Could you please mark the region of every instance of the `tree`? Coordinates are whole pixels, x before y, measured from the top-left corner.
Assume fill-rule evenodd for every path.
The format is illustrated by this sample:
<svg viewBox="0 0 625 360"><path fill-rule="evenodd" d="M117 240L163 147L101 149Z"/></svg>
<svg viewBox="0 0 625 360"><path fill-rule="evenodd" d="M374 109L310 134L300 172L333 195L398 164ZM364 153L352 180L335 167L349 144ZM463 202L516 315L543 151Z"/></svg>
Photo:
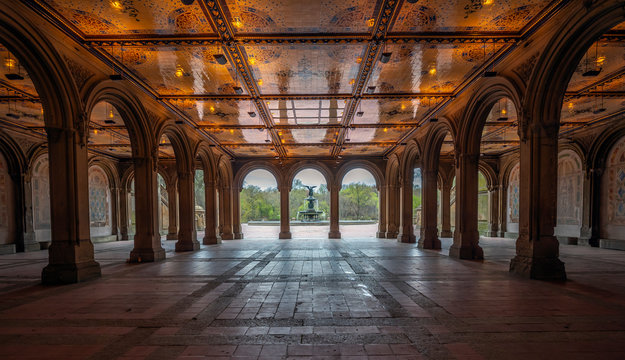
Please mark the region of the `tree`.
<svg viewBox="0 0 625 360"><path fill-rule="evenodd" d="M362 183L351 183L342 187L340 194L340 198L341 218L349 220L374 220L378 218L379 208L379 204L377 190L375 186Z"/></svg>

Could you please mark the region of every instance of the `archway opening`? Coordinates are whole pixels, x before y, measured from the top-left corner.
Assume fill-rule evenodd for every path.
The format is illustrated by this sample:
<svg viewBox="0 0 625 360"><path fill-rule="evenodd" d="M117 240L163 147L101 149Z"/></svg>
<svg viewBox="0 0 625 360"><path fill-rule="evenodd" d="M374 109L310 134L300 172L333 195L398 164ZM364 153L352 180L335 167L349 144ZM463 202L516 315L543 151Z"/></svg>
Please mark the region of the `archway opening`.
<svg viewBox="0 0 625 360"><path fill-rule="evenodd" d="M206 205L205 190L204 169L196 169L194 175L194 185L195 207L195 211L194 220L195 228L197 232L198 239L203 239L206 226Z"/></svg>
<svg viewBox="0 0 625 360"><path fill-rule="evenodd" d="M248 173L243 180L240 196L240 220L245 238L251 238L255 239L259 238L266 239L270 238L277 239L280 231L280 195L276 178L272 173L264 169L256 169Z"/></svg>
<svg viewBox="0 0 625 360"><path fill-rule="evenodd" d="M118 215L113 213L113 205L114 201L111 189L111 180L103 168L98 165L91 165L88 171L89 193L89 208L90 230L91 241L94 243L116 241L117 237L116 220L115 216Z"/></svg>
<svg viewBox="0 0 625 360"><path fill-rule="evenodd" d="M165 237L168 240L177 240L179 228L179 205L180 207L178 192L176 153L168 135L163 134L159 140L158 147L158 161L159 171L157 175L158 213L158 227L161 238Z"/></svg>
<svg viewBox="0 0 625 360"><path fill-rule="evenodd" d="M417 167L413 169L413 188L412 195L413 215L413 219L412 223L414 228L414 234L419 236L422 222L422 179L421 168Z"/></svg>
<svg viewBox="0 0 625 360"><path fill-rule="evenodd" d="M289 214L292 237L308 239L313 238L326 238L329 231L330 207L330 195L326 180L322 173L314 169L303 169L297 173L293 180L291 190L289 196Z"/></svg>
<svg viewBox="0 0 625 360"><path fill-rule="evenodd" d="M481 235L487 235L489 229L490 215L489 192L486 178L480 170L478 173L478 230Z"/></svg>
<svg viewBox="0 0 625 360"><path fill-rule="evenodd" d="M342 237L347 238L375 238L378 227L379 215L380 207L377 183L372 173L367 169L355 168L346 173L342 180L341 189L339 193L339 221Z"/></svg>

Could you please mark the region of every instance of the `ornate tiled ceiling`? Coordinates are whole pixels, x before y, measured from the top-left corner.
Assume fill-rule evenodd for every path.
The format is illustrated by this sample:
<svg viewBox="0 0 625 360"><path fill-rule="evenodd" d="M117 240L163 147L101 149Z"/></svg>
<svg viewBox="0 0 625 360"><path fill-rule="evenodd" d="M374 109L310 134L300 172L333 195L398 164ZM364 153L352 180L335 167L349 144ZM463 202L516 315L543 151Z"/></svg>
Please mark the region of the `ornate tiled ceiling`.
<svg viewBox="0 0 625 360"><path fill-rule="evenodd" d="M36 0L43 15L59 18L65 31L74 35L95 54L106 59L109 73L118 72L181 116L203 136L208 138L234 157L326 157L387 155L496 61L500 61L508 48L557 8L560 0L458 0L443 2L432 0L319 0L195 0L192 5L183 5L180 0L153 1ZM563 122L588 121L595 113L598 92L624 92L625 72L622 68L623 44L617 41L599 42L598 55L589 50L589 58L604 57L601 74L593 78L583 76L583 65L573 77L563 112ZM511 108L508 121L489 119L485 128L485 153L501 152L501 144L517 134ZM14 106L33 116L23 124L42 127L40 107L35 101ZM116 156L129 156L130 149L118 144L107 149L103 134L98 133L93 145ZM4 90L7 95L23 90L21 97L36 96L32 82L9 81L16 90ZM122 124L97 124L107 136L127 136ZM613 94L599 97L607 114L623 106ZM161 152L165 156L172 156L166 143ZM450 150L446 140L442 152Z"/></svg>

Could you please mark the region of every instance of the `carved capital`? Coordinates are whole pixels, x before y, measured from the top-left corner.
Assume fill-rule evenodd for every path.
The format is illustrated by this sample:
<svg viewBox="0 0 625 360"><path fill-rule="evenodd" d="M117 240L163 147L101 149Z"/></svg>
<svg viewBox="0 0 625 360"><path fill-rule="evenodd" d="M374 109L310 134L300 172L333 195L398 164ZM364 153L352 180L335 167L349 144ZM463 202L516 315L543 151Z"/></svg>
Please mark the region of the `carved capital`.
<svg viewBox="0 0 625 360"><path fill-rule="evenodd" d="M86 83L93 75L93 73L84 67L80 64L66 57L65 58L66 62L76 86L79 91L83 88Z"/></svg>

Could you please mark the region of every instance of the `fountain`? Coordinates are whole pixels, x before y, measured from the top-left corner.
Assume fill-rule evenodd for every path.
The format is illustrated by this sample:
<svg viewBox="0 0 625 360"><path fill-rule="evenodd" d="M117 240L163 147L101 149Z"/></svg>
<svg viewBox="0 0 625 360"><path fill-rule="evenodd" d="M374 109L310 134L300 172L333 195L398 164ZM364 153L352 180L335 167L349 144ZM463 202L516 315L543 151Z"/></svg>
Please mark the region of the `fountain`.
<svg viewBox="0 0 625 360"><path fill-rule="evenodd" d="M313 197L314 192L313 189L317 186L305 186L308 190L308 197L304 200L307 201L307 206L306 210L298 211L298 219L301 219L302 222L316 222L320 221L318 216L324 212L317 210L317 199Z"/></svg>

